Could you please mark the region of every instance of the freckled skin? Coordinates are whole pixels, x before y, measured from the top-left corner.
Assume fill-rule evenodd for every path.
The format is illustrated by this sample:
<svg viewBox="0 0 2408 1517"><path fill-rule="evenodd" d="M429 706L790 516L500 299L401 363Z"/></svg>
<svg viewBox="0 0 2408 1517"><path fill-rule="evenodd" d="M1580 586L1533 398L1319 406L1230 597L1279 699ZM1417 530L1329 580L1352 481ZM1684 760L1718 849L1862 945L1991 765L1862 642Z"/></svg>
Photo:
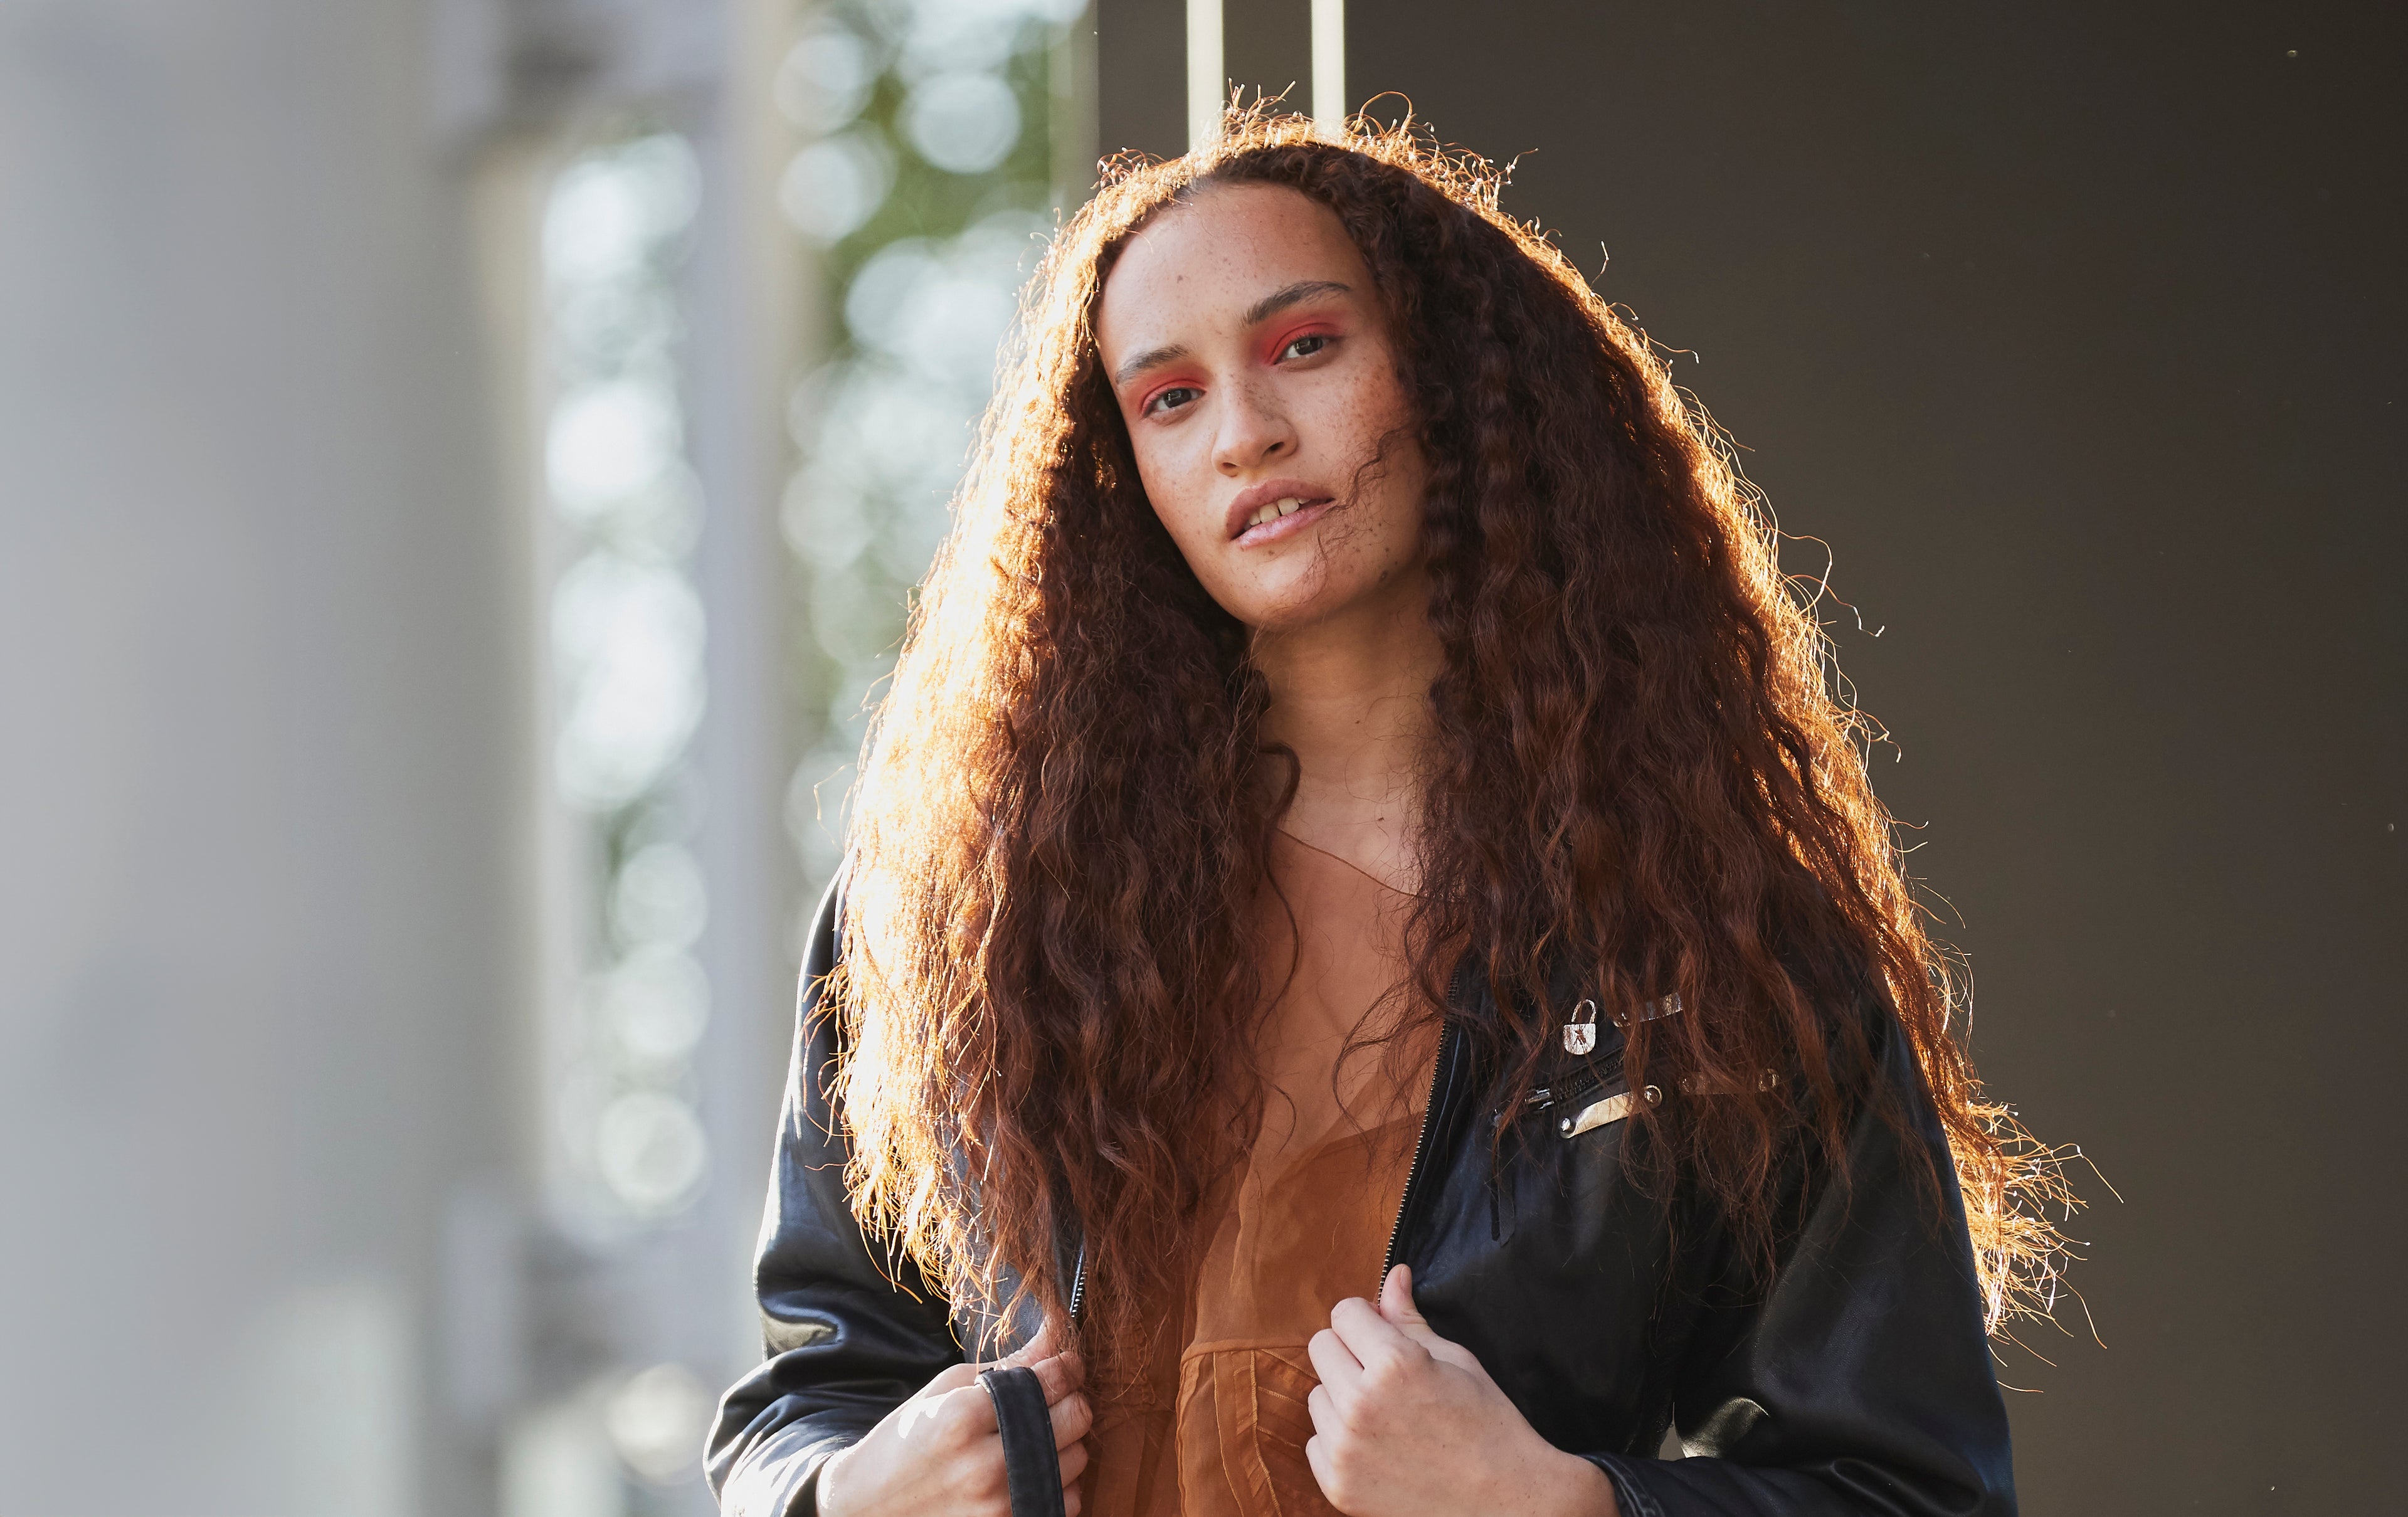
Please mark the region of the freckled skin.
<svg viewBox="0 0 2408 1517"><path fill-rule="evenodd" d="M1417 616L1426 595L1419 536L1426 472L1384 314L1368 269L1334 212L1281 186L1221 186L1161 215L1132 239L1108 279L1098 312L1098 339L1150 501L1205 589L1239 621L1259 631L1295 631L1337 620L1388 626ZM1231 541L1226 514L1245 487L1282 478L1303 480L1332 496L1318 519L1271 542ZM1335 285L1254 321L1246 318L1266 297L1306 284ZM1180 356L1123 375L1133 357L1177 349Z"/></svg>

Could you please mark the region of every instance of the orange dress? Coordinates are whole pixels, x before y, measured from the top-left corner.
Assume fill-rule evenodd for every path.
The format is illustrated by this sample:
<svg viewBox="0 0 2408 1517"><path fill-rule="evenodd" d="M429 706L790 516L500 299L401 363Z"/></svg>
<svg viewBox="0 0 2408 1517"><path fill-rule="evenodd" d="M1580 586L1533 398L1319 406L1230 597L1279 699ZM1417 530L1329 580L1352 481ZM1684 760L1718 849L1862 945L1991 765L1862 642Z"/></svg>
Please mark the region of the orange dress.
<svg viewBox="0 0 2408 1517"><path fill-rule="evenodd" d="M1271 867L1297 926L1294 977L1276 985L1259 1052L1268 1088L1262 1123L1246 1166L1218 1188L1177 1334L1166 1334L1143 1391L1097 1410L1081 1509L1094 1517L1333 1517L1303 1454L1312 1429L1306 1398L1317 1380L1305 1347L1343 1297L1374 1298L1418 1135L1437 1029L1418 1026L1390 1038L1404 966L1402 924L1409 899L1340 859L1276 834ZM1288 921L1274 898L1265 904L1270 973L1288 962ZM1374 1038L1340 1058L1347 1040L1360 1030Z"/></svg>

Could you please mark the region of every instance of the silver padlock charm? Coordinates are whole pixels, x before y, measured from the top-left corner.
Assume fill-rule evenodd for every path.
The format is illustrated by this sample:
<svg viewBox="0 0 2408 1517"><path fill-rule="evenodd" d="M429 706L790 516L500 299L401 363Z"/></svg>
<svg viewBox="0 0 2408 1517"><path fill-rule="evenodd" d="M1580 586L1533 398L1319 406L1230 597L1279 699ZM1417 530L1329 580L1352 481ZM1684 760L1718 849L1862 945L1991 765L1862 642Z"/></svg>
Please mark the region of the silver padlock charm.
<svg viewBox="0 0 2408 1517"><path fill-rule="evenodd" d="M1594 1000L1583 999L1575 1009L1571 1019L1565 1023L1562 1030L1562 1043L1566 1052L1576 1056L1588 1054L1596 1045L1598 1008Z"/></svg>

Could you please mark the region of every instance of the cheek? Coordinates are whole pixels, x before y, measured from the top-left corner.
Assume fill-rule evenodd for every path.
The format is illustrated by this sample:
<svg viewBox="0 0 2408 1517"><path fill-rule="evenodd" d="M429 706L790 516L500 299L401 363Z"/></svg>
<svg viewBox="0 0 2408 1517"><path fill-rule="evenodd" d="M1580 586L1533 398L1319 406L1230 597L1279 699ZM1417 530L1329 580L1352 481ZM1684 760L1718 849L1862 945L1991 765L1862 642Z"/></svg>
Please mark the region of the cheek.
<svg viewBox="0 0 2408 1517"><path fill-rule="evenodd" d="M1360 464L1384 452L1393 461L1399 451L1400 433L1411 435L1410 410L1404 392L1383 357L1349 376L1352 382L1333 386L1322 396L1316 420L1327 441L1330 452Z"/></svg>
<svg viewBox="0 0 2408 1517"><path fill-rule="evenodd" d="M1172 434L1138 435L1132 445L1140 480L1152 508L1174 539L1183 546L1197 542L1207 533L1218 531L1212 505L1214 476L1206 458L1200 465L1186 443L1186 435L1198 429L1188 425Z"/></svg>
<svg viewBox="0 0 2408 1517"><path fill-rule="evenodd" d="M1426 476L1424 460L1403 388L1383 373L1383 379L1355 387L1333 404L1326 420L1334 454L1344 457L1349 471L1358 471L1368 494L1381 502L1383 518L1401 509L1417 524L1420 498Z"/></svg>

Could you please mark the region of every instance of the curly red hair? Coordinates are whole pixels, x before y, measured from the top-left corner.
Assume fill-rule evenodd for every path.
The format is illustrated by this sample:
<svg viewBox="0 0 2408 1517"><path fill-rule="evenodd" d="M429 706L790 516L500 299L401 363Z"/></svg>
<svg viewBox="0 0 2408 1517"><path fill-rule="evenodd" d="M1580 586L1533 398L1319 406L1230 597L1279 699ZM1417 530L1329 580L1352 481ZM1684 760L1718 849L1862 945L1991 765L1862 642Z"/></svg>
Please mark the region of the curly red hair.
<svg viewBox="0 0 2408 1517"><path fill-rule="evenodd" d="M840 1079L857 1211L949 1291L994 1300L1008 1277L1058 1317L1070 1286L1056 1265L1057 1218L1077 1218L1087 1250L1082 1338L1106 1379L1151 1332L1211 1181L1239 1151L1260 1095L1245 1054L1264 995L1248 929L1280 795L1260 782L1266 689L1241 627L1204 593L1149 506L1095 341L1096 303L1117 256L1150 218L1217 184L1284 185L1339 216L1383 298L1430 468L1423 530L1444 671L1435 683L1411 990L1420 1015L1439 1017L1458 965L1486 976L1489 1009L1459 1019L1519 1103L1560 1020L1561 967L1611 1012L1677 993L1686 1014L1629 1023L1631 1081L1721 1095L1638 1109L1629 1152L1644 1184L1679 1177L1769 1250L1778 1169L1798 1152L1837 1155L1869 1033L1845 1009L1885 993L1950 1138L1996 1320L2049 1274L2057 1235L2028 1205L2054 1174L1980 1089L1958 1037L1949 964L1927 935L1810 604L1783 575L1769 519L1650 347L1542 236L1498 209L1498 176L1406 126L1330 128L1260 109L1234 112L1218 140L1173 162L1120 161L1051 248L945 547L917 608L857 791L838 1008L850 1051Z"/></svg>

